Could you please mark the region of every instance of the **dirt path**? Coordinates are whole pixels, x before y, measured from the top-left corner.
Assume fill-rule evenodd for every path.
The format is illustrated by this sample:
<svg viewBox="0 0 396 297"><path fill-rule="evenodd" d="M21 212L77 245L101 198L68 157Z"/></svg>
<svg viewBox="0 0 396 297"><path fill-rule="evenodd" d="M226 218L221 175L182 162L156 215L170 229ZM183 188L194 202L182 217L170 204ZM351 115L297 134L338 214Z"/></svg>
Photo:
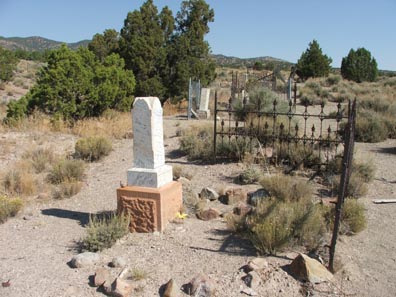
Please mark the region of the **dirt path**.
<svg viewBox="0 0 396 297"><path fill-rule="evenodd" d="M73 246L85 233L84 226L87 222L89 214L116 208L115 190L126 177L126 172L132 163L132 140L114 142L114 151L104 161L90 165L87 172L87 181L81 192L68 200L35 202L25 208L19 216L8 221L0 226L0 281L12 280L9 288L0 288L0 296L18 297L23 296L105 296L89 285L89 277L95 272L95 267L72 269L66 264L75 253ZM239 240L226 230L226 224L222 219L205 222L190 217L182 224L170 224L163 234L130 234L110 249L103 251L100 265L104 266L115 256L124 256L131 268L144 271L147 275L143 282L144 287L133 296L159 296L158 289L172 277L179 286L187 283L195 274L203 272L214 280L220 290L218 296L247 296L240 293L244 286L240 269L250 259L254 257L254 252L246 242ZM396 224L396 204L373 205L371 198L396 198L394 182L396 178L394 165L396 141L389 141L384 143L357 145L357 150L362 158L370 157L377 166L376 178L364 200L368 213L368 229L354 237L343 237L337 246L337 253L343 256L345 275L338 273L336 277L338 293L317 293L317 296L342 296L341 292L352 293L356 296L396 296L395 278L396 272L396 234L393 229ZM167 160L172 164L179 164L193 176L192 185L196 192L206 185L217 189L233 186L231 177L240 170L238 164L200 165L190 164L183 156ZM279 267L260 290L258 296L301 296L299 292L300 284ZM177 148L176 130L180 126L185 127L191 123L181 120L165 120L165 137L166 151L170 152ZM286 258L270 258L269 262L278 267L290 263Z"/></svg>

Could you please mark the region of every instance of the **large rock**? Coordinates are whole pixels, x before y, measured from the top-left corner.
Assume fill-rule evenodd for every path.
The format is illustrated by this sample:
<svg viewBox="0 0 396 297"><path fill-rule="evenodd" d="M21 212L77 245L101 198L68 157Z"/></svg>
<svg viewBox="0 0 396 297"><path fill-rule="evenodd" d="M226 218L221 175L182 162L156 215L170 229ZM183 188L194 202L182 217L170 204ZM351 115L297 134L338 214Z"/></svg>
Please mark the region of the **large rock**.
<svg viewBox="0 0 396 297"><path fill-rule="evenodd" d="M309 257L303 254L299 254L292 262L290 265L290 271L293 276L297 279L304 281L308 281L312 283L320 283L326 281L330 281L334 276L328 271L326 267L316 260Z"/></svg>
<svg viewBox="0 0 396 297"><path fill-rule="evenodd" d="M170 279L165 286L165 290L162 296L165 297L175 297L179 296L179 289L177 285L173 279Z"/></svg>
<svg viewBox="0 0 396 297"><path fill-rule="evenodd" d="M110 295L116 297L129 297L133 289L133 288L132 284L131 284L125 280L124 280L119 277L117 277L114 281L111 287L111 290Z"/></svg>
<svg viewBox="0 0 396 297"><path fill-rule="evenodd" d="M251 288L256 289L259 287L262 282L262 280L259 274L255 271L250 271L247 275L243 277L243 279L247 286Z"/></svg>
<svg viewBox="0 0 396 297"><path fill-rule="evenodd" d="M268 264L267 260L263 258L257 257L248 262L247 267L248 270L251 271L255 271L263 269L268 268Z"/></svg>
<svg viewBox="0 0 396 297"><path fill-rule="evenodd" d="M210 208L208 209L202 210L200 211L196 214L198 218L204 221L207 221L215 219L219 217L220 215L220 213L215 209Z"/></svg>
<svg viewBox="0 0 396 297"><path fill-rule="evenodd" d="M223 203L228 205L232 205L241 202L246 202L247 200L247 196L245 191L241 188L235 188L231 189L228 189L225 194L220 197L219 200Z"/></svg>
<svg viewBox="0 0 396 297"><path fill-rule="evenodd" d="M110 267L125 267L127 263L127 262L124 258L120 257L114 257L110 263L109 264Z"/></svg>
<svg viewBox="0 0 396 297"><path fill-rule="evenodd" d="M200 198L203 199L207 199L211 201L217 200L219 198L219 194L213 189L208 187L204 188L203 188L200 193Z"/></svg>
<svg viewBox="0 0 396 297"><path fill-rule="evenodd" d="M216 289L214 282L207 277L206 275L200 274L193 278L188 285L189 289L188 293L192 296L197 297L211 297L215 295Z"/></svg>
<svg viewBox="0 0 396 297"><path fill-rule="evenodd" d="M73 268L79 268L84 267L91 266L99 262L100 260L100 255L96 253L88 252L84 252L73 257L70 262L70 266Z"/></svg>
<svg viewBox="0 0 396 297"><path fill-rule="evenodd" d="M109 283L110 276L111 277L109 272L107 269L103 268L100 268L95 271L94 280L94 286L96 287L103 286L106 282L111 284L111 280Z"/></svg>
<svg viewBox="0 0 396 297"><path fill-rule="evenodd" d="M263 189L259 189L253 192L249 192L247 195L247 203L251 205L255 206L263 199L268 198L270 197L270 193L266 190L262 188Z"/></svg>

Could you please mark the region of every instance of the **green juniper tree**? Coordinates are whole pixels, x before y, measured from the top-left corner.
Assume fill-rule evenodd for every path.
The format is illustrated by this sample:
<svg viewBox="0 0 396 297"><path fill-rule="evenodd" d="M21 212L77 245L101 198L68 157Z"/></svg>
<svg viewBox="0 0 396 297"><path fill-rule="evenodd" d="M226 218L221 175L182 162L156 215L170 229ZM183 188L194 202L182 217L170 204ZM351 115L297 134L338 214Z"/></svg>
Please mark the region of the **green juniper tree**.
<svg viewBox="0 0 396 297"><path fill-rule="evenodd" d="M378 75L378 70L377 63L374 57L372 57L370 52L364 48L358 48L356 51L351 49L347 57L342 58L341 71L342 76L346 79L351 80L359 83L365 81L375 81Z"/></svg>
<svg viewBox="0 0 396 297"><path fill-rule="evenodd" d="M314 40L309 44L309 48L304 52L302 54L296 65L296 72L301 79L305 80L311 77L321 77L328 76L329 72L330 72L332 59L322 53L322 50L316 40Z"/></svg>

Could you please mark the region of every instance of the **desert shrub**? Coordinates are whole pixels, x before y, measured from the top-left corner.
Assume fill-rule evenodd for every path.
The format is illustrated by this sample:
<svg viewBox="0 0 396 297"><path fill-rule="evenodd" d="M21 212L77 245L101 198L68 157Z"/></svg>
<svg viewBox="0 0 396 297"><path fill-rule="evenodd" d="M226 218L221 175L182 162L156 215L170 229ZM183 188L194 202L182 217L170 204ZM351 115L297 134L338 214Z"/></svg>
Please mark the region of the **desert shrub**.
<svg viewBox="0 0 396 297"><path fill-rule="evenodd" d="M262 178L260 182L261 186L270 193L271 197L274 197L279 200L284 202L291 201L301 201L310 198L312 194L312 189L311 185L306 182L287 175L274 175L276 176L266 177Z"/></svg>
<svg viewBox="0 0 396 297"><path fill-rule="evenodd" d="M60 184L64 182L69 182L82 181L84 176L84 172L85 166L84 162L80 160L71 160L63 159L54 164L52 168L47 176L48 181L53 184Z"/></svg>
<svg viewBox="0 0 396 297"><path fill-rule="evenodd" d="M196 160L209 161L213 159L213 128L210 126L205 126L201 127L194 127L182 131L182 135L180 139L180 150L187 154L187 157L191 160Z"/></svg>
<svg viewBox="0 0 396 297"><path fill-rule="evenodd" d="M107 139L103 137L89 137L87 138L83 138L78 140L75 145L75 153L76 157L85 160L90 161L90 162L99 160L103 157L108 155L112 151L112 146L111 142Z"/></svg>
<svg viewBox="0 0 396 297"><path fill-rule="evenodd" d="M346 192L346 196L357 198L364 196L367 193L368 189L367 183L365 182L365 178L359 175L354 172L352 172ZM338 194L340 185L340 175L333 175L328 178L328 181L330 185L333 192L333 193Z"/></svg>
<svg viewBox="0 0 396 297"><path fill-rule="evenodd" d="M28 151L23 154L23 158L29 160L36 173L40 173L44 171L47 167L49 165L53 162L55 158L53 153L52 151L48 149L39 148L34 150Z"/></svg>
<svg viewBox="0 0 396 297"><path fill-rule="evenodd" d="M4 223L9 217L13 217L14 216L21 210L23 206L23 202L21 199L17 198L9 198L5 196L0 196L0 223Z"/></svg>
<svg viewBox="0 0 396 297"><path fill-rule="evenodd" d="M82 183L78 181L67 181L60 183L54 190L52 195L54 199L60 199L69 198L75 195L80 191L82 187Z"/></svg>
<svg viewBox="0 0 396 297"><path fill-rule="evenodd" d="M173 179L175 180L179 179L182 175L183 168L181 167L183 166L178 165L174 165L173 168Z"/></svg>
<svg viewBox="0 0 396 297"><path fill-rule="evenodd" d="M342 79L340 75L330 75L326 78L326 82L327 86L333 86L338 84L341 80Z"/></svg>
<svg viewBox="0 0 396 297"><path fill-rule="evenodd" d="M290 148L281 148L280 146L276 147L276 152L278 150L277 159L281 164L289 166L292 169L296 169L301 170L314 167L321 163L319 153L310 146L306 146L299 144L294 145L290 145Z"/></svg>
<svg viewBox="0 0 396 297"><path fill-rule="evenodd" d="M3 179L3 186L6 192L12 195L31 195L35 193L37 187L36 182L34 178L30 173L26 172L22 172L16 169L10 169L5 175Z"/></svg>
<svg viewBox="0 0 396 297"><path fill-rule="evenodd" d="M368 142L372 143L386 140L388 136L388 130L382 119L380 115L374 112L363 112L365 113L360 113L356 120L355 133L355 140L362 142Z"/></svg>
<svg viewBox="0 0 396 297"><path fill-rule="evenodd" d="M371 182L374 178L375 174L375 168L374 164L370 161L364 162L358 162L354 160L353 163L352 168L353 166L353 172L358 176L365 182L367 183Z"/></svg>
<svg viewBox="0 0 396 297"><path fill-rule="evenodd" d="M317 244L325 231L325 223L323 215L321 213L320 205L313 204L310 200L287 202L272 198L260 203L252 214L247 216L244 226L244 233L251 241L260 254L275 254L283 249L297 244L304 245L309 248L314 248Z"/></svg>
<svg viewBox="0 0 396 297"><path fill-rule="evenodd" d="M341 218L342 225L341 232L345 234L357 233L365 229L367 223L364 206L356 199L350 198L344 199Z"/></svg>
<svg viewBox="0 0 396 297"><path fill-rule="evenodd" d="M242 183L243 184L252 184L258 182L262 177L262 171L256 166L254 166L250 165L252 166L247 166L243 171L238 177L238 182Z"/></svg>
<svg viewBox="0 0 396 297"><path fill-rule="evenodd" d="M104 249L109 248L119 239L126 235L129 231L129 217L122 215L111 214L110 216L105 216L101 218L97 216L91 216L89 222L87 229L87 234L85 238L80 241L80 246L83 251L89 251L94 252L101 251Z"/></svg>

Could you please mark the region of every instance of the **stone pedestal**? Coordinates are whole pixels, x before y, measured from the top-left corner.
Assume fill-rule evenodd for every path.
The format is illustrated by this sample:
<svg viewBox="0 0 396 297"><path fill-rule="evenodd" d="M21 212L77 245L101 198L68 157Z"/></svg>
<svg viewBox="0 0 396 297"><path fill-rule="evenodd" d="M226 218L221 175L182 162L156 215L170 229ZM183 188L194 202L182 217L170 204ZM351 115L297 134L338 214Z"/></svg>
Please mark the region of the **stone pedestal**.
<svg viewBox="0 0 396 297"><path fill-rule="evenodd" d="M158 188L163 186L173 180L173 171L171 166L167 165L162 166L154 169L140 168L132 168L128 170L127 175L127 183L129 187L129 185L145 187Z"/></svg>
<svg viewBox="0 0 396 297"><path fill-rule="evenodd" d="M154 188L134 186L129 186L117 189L117 207L118 213L128 213L131 220L129 227L131 232L142 232L146 233L158 231L162 232L169 221L173 219L182 206L182 185L178 182L173 181L158 188Z"/></svg>

